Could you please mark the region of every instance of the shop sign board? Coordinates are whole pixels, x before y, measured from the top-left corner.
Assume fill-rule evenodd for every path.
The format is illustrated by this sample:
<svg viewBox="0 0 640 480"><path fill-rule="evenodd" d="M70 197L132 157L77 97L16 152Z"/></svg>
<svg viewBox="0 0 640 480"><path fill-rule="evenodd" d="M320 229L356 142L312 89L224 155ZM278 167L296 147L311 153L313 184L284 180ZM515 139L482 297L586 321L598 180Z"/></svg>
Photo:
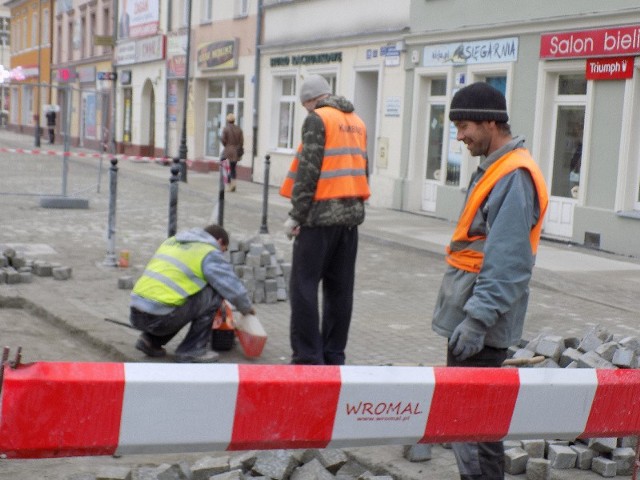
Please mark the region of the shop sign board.
<svg viewBox="0 0 640 480"><path fill-rule="evenodd" d="M540 52L540 58L547 59L578 58L633 55L640 55L640 25L614 27L598 29L549 33L541 35Z"/></svg>
<svg viewBox="0 0 640 480"><path fill-rule="evenodd" d="M513 62L517 61L518 55L518 37L491 39L475 41L465 41L454 43L425 46L423 53L423 66L461 65L474 64L480 64L504 62Z"/></svg>
<svg viewBox="0 0 640 480"><path fill-rule="evenodd" d="M604 58L588 58L586 64L586 80L605 80L628 79L633 77L634 65L634 57L608 57Z"/></svg>

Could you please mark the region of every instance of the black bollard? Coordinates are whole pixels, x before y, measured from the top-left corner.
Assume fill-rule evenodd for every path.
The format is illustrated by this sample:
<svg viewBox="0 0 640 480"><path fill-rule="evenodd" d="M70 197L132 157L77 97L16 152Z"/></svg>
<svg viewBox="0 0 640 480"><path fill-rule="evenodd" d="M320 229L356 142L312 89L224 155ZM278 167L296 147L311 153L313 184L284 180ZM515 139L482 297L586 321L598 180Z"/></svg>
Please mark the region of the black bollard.
<svg viewBox="0 0 640 480"><path fill-rule="evenodd" d="M110 160L111 165L109 172L109 204L107 240L107 253L103 264L107 266L117 266L115 239L116 202L117 198L117 175L118 169L117 165L118 161L116 157Z"/></svg>
<svg viewBox="0 0 640 480"><path fill-rule="evenodd" d="M169 210L168 237L171 237L175 235L177 231L177 217L178 195L178 182L180 178L180 167L175 161L171 168L170 187Z"/></svg>
<svg viewBox="0 0 640 480"><path fill-rule="evenodd" d="M268 215L268 198L269 180L270 160L270 156L268 153L265 157L264 185L263 186L263 202L262 223L260 227L260 233L268 233L267 219Z"/></svg>
<svg viewBox="0 0 640 480"><path fill-rule="evenodd" d="M218 225L223 227L224 211L224 201L225 183L224 179L225 175L223 161L220 161L219 166L219 185L218 208Z"/></svg>

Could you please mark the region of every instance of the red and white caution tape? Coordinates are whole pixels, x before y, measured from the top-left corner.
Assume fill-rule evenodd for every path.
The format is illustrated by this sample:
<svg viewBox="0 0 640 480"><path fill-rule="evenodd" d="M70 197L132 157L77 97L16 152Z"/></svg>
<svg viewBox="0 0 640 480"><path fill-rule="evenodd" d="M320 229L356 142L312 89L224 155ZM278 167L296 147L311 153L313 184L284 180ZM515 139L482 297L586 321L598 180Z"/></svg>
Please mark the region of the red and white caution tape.
<svg viewBox="0 0 640 480"><path fill-rule="evenodd" d="M546 438L561 439L628 436L640 434L640 370L548 369L476 369L472 368L261 365L195 365L134 363L40 363L5 369L0 410L0 454L5 458L30 458L149 453L190 452L221 450L322 448L331 447L449 442L456 441Z"/></svg>
<svg viewBox="0 0 640 480"><path fill-rule="evenodd" d="M153 162L167 164L173 162L173 159L168 157L160 157L140 156L120 154L113 155L108 153L96 153L69 151L66 152L58 150L25 149L21 148L8 148L0 147L0 153L13 153L31 155L39 155L86 158L116 158L119 160L125 160L137 162Z"/></svg>

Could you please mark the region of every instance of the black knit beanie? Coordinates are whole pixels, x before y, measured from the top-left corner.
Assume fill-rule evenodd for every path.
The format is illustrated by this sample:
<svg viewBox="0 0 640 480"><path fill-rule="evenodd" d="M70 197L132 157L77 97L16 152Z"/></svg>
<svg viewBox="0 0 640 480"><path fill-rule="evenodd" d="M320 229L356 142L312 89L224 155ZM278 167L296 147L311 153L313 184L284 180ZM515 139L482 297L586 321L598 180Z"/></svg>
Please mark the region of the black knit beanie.
<svg viewBox="0 0 640 480"><path fill-rule="evenodd" d="M505 97L500 91L486 83L482 82L477 82L460 89L454 96L451 102L449 117L451 121L461 120L474 121L486 121L507 122L509 117L507 113Z"/></svg>

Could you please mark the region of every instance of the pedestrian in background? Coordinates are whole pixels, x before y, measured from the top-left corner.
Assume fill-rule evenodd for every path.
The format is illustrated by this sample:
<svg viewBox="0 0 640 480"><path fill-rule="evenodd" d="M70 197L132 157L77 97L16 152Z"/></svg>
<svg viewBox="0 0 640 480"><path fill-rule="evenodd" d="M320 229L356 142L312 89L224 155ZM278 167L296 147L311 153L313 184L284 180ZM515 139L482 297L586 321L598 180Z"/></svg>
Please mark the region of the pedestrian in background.
<svg viewBox="0 0 640 480"><path fill-rule="evenodd" d="M221 157L221 160L226 159L230 162L230 176L229 191L234 192L236 189L236 167L244 152L244 141L243 132L241 128L235 124L235 116L233 113L229 113L226 118L227 123L223 131L221 141L224 147Z"/></svg>
<svg viewBox="0 0 640 480"><path fill-rule="evenodd" d="M546 185L541 171L524 146L524 137L511 135L504 94L487 84L479 82L458 90L451 102L449 117L457 129L457 140L464 142L472 156L481 156L480 163L470 182L465 203L446 255L449 266L444 275L433 315L432 327L435 332L448 338L447 366L484 367L500 367L507 356L507 348L521 339L528 301L530 281L548 200ZM453 443L460 474L462 480L504 479L504 448L502 442Z"/></svg>
<svg viewBox="0 0 640 480"><path fill-rule="evenodd" d="M341 365L345 363L345 351L351 319L358 239L358 227L365 219L364 201L369 197L367 154L367 136L365 124L354 112L353 104L343 97L331 95L331 87L321 75L311 75L303 83L300 92L300 99L308 114L302 126L302 141L279 193L291 199L292 207L285 225L285 232L289 239L294 238L289 292L291 309L290 338L293 364L322 364ZM318 289L322 282L322 316L319 315Z"/></svg>
<svg viewBox="0 0 640 480"><path fill-rule="evenodd" d="M143 274L134 286L131 296L130 313L130 324L143 332L134 347L151 357L161 357L167 355L164 347L185 325L190 324L189 331L176 349L176 361L182 363L201 363L218 361L219 355L208 348L215 314L224 299L228 300L243 314L256 314L246 289L235 273L233 267L223 256L229 242L228 233L219 225L209 225L203 229L197 228L181 232L163 242L147 265Z"/></svg>
<svg viewBox="0 0 640 480"><path fill-rule="evenodd" d="M54 145L55 139L55 130L57 114L55 110L51 109L46 113L47 128L48 126L49 143Z"/></svg>

